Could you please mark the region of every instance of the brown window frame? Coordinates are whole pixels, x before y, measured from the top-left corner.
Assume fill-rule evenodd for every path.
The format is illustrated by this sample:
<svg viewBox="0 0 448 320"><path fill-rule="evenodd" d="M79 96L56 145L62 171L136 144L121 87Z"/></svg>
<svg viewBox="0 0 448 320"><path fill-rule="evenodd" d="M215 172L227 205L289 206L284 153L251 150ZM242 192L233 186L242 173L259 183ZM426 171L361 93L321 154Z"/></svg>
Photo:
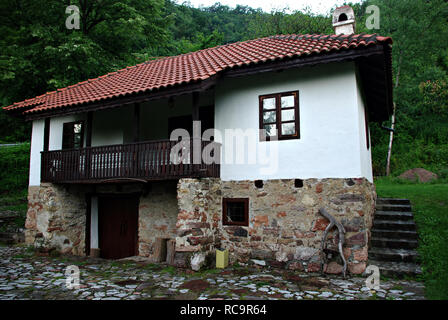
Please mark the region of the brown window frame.
<svg viewBox="0 0 448 320"><path fill-rule="evenodd" d="M64 148L64 139L65 135L64 134L64 130L67 126L71 126L73 129L75 124L81 124L81 134L80 132L81 137L80 146L79 148L83 148L84 144L84 137L85 125L84 120L78 120L80 121L76 121L63 123L62 143L61 146L63 150L79 149L74 147L74 133L72 129L71 136L72 134L71 142L73 145L69 148Z"/></svg>
<svg viewBox="0 0 448 320"><path fill-rule="evenodd" d="M272 94L264 95L259 95L259 129L264 129L264 125L269 124L275 124L277 129L277 136L273 136L279 140L300 139L300 123L299 100L299 91L298 90L294 91L291 91ZM296 130L294 134L282 134L280 125L284 123L294 123ZM291 96L292 94L294 97L294 107L281 108L281 97L286 96ZM284 110L292 110L292 108L295 112L295 116L294 120L284 121L281 120L281 111ZM263 112L267 112L265 111L271 112L276 111L276 118L275 122L263 123ZM263 99L275 98L275 109L263 109ZM271 136L262 135L260 131L260 141L271 141Z"/></svg>
<svg viewBox="0 0 448 320"><path fill-rule="evenodd" d="M223 198L222 205L222 221L223 225L231 225L244 226L248 226L249 224L249 198ZM231 222L227 220L227 203L229 202L243 202L244 204L244 221L240 222Z"/></svg>

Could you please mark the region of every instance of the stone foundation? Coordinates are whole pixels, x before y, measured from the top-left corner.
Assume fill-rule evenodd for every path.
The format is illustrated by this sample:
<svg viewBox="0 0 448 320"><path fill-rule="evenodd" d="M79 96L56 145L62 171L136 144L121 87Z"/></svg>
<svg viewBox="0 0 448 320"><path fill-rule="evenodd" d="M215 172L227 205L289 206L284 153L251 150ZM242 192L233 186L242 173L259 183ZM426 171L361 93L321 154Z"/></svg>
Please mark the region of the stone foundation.
<svg viewBox="0 0 448 320"><path fill-rule="evenodd" d="M176 249L185 252L208 252L218 246L229 249L231 263L238 261L248 262L255 258L256 263L295 270L314 272L321 271L321 255L320 248L324 231L329 221L318 213L319 208L324 208L344 225L346 230L344 251L349 271L354 274L362 273L366 268L368 244L374 211L375 195L374 185L365 179L309 179L302 181L302 187L295 187L295 180L273 180L263 181L263 186L258 189L253 181L221 181L217 179L182 179L178 186L179 210L178 224L178 236L176 240ZM228 226L222 224L222 198L249 198L249 223L248 227ZM340 273L343 269L336 253L336 259L329 259L324 268L327 273ZM334 229L329 233L327 247L337 251L337 235Z"/></svg>
<svg viewBox="0 0 448 320"><path fill-rule="evenodd" d="M74 186L68 187L55 185L48 183L44 183L39 186L30 186L28 190L28 209L26 223L25 242L35 246L50 249L55 249L63 253L68 253L76 255L85 255L86 205L85 193L81 186Z"/></svg>
<svg viewBox="0 0 448 320"><path fill-rule="evenodd" d="M85 255L87 194L116 193L140 193L139 216L139 256L151 257L154 252L154 246L156 238L176 239L175 265L199 269L205 262L207 255L213 259L215 248L228 248L230 253L230 262L250 262L300 271L317 272L321 269L321 242L328 220L319 214L318 209L324 208L344 225L346 230L344 251L350 273L359 274L365 270L376 195L374 185L365 179L309 179L298 182L294 180L268 180L256 186L254 181L222 181L216 178L180 179L177 184L169 181L145 184L82 186L78 185L68 186L45 184L29 187L29 205L26 223L26 243L38 246L57 249L63 253ZM249 226L227 226L222 223L222 198L249 198ZM335 254L335 258L329 259L323 270L329 273L340 273L342 269L340 258ZM327 245L328 249L337 250L337 232L334 228L329 234Z"/></svg>
<svg viewBox="0 0 448 320"><path fill-rule="evenodd" d="M176 224L178 216L177 193L175 182L160 182L152 184L149 191L140 197L139 210L139 230L138 234L139 242L139 256L146 256L151 258L154 252L154 246L157 238L171 239L175 239L176 235Z"/></svg>
<svg viewBox="0 0 448 320"><path fill-rule="evenodd" d="M179 266L187 266L193 262L198 261L199 265L205 262L206 255L214 252L214 250L219 243L219 222L221 218L221 179L213 178L206 179L180 179L178 185L178 206L179 212L176 225L177 232L176 241L176 251L175 264Z"/></svg>

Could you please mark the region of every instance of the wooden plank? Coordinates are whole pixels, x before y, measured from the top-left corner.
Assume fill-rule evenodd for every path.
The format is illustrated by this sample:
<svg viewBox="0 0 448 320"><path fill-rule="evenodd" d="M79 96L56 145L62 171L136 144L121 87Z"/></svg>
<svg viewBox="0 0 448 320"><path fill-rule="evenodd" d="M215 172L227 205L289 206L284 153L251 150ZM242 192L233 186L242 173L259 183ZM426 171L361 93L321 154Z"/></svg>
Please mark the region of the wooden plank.
<svg viewBox="0 0 448 320"><path fill-rule="evenodd" d="M91 111L87 113L87 122L86 141L86 147L91 147L92 138L93 122L93 112Z"/></svg>
<svg viewBox="0 0 448 320"><path fill-rule="evenodd" d="M43 151L49 151L49 146L50 128L50 118L45 118L44 127L44 142Z"/></svg>
<svg viewBox="0 0 448 320"><path fill-rule="evenodd" d="M154 248L152 258L154 262L161 262L166 261L167 257L167 239L163 238L156 238L154 245Z"/></svg>
<svg viewBox="0 0 448 320"><path fill-rule="evenodd" d="M166 263L169 265L174 265L175 249L176 240L168 240L167 242L167 246Z"/></svg>
<svg viewBox="0 0 448 320"><path fill-rule="evenodd" d="M134 105L134 109L133 128L133 140L134 142L138 142L140 138L140 103L135 103Z"/></svg>

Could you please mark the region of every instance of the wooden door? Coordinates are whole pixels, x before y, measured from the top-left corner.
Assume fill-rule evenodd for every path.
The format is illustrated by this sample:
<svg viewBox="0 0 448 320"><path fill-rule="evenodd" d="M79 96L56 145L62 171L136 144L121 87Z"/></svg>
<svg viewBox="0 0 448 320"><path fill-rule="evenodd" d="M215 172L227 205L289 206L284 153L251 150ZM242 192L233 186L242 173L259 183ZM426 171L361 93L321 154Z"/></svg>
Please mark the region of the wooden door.
<svg viewBox="0 0 448 320"><path fill-rule="evenodd" d="M100 196L98 199L98 230L100 253L100 257L108 259L118 259L137 255L138 231L138 196L115 196Z"/></svg>

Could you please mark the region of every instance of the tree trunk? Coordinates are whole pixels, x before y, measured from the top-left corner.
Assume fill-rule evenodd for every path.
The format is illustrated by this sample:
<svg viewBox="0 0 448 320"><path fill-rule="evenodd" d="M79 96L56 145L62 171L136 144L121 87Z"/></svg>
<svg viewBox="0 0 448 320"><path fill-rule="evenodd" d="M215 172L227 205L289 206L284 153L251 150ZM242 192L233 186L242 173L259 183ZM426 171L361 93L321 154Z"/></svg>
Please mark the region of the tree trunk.
<svg viewBox="0 0 448 320"><path fill-rule="evenodd" d="M394 133L395 123L396 109L396 105L394 101L393 106L393 111L391 119L391 127L392 131L390 132L390 136L388 150L387 158L386 171L386 176L390 176L390 163L392 150ZM399 84L400 69L402 60L402 55L400 51L400 53L399 60L397 70L396 80L395 83L394 88L397 88Z"/></svg>
<svg viewBox="0 0 448 320"><path fill-rule="evenodd" d="M395 131L390 131L390 137L388 149L387 159L386 172L386 176L389 176L390 174L390 164L393 141L393 138L394 132ZM393 112L391 120L392 121L391 128L393 130L394 130L395 126L395 109L396 111L395 102L393 105Z"/></svg>

